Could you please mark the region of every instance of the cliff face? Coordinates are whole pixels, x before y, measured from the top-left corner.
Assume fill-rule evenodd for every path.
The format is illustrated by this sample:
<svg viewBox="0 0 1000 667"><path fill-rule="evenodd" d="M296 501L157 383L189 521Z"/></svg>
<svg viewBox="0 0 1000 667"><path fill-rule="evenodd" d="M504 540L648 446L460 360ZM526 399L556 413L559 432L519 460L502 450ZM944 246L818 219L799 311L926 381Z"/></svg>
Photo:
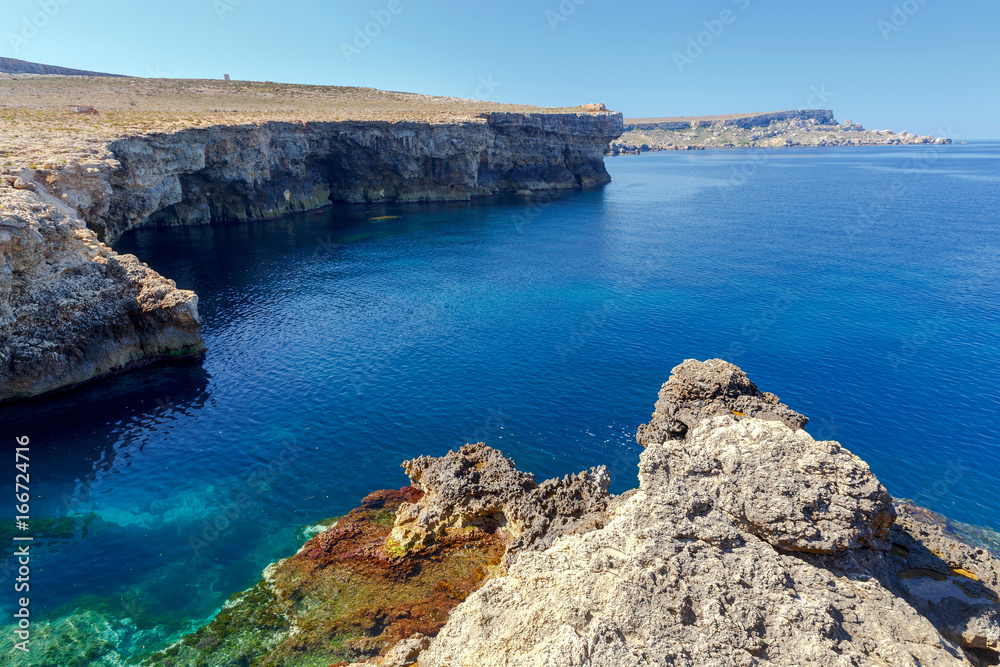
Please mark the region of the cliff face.
<svg viewBox="0 0 1000 667"><path fill-rule="evenodd" d="M0 57L0 72L15 74L28 74L74 76L105 77L118 77L123 75L110 74L42 64L4 57Z"/></svg>
<svg viewBox="0 0 1000 667"><path fill-rule="evenodd" d="M9 170L2 187L12 202L0 210L0 246L4 270L0 279L0 400L36 395L132 367L145 361L188 355L203 349L195 294L182 291L131 256L119 256L108 247L127 229L141 225L199 224L214 221L271 218L336 202L462 200L508 191L584 188L610 181L603 162L607 143L622 133L620 113L530 113L491 111L443 122L359 120L303 122L274 121L193 128L113 138L85 149L60 147L58 136L49 144L31 148L40 163Z"/></svg>
<svg viewBox="0 0 1000 667"><path fill-rule="evenodd" d="M492 112L470 120L446 123L361 121L291 123L282 122L201 128L118 139L107 144L109 155L83 174L46 170L39 174L51 191L81 207L80 212L104 242L112 243L126 230L142 224L196 224L214 221L271 218L336 202L401 202L463 200L505 191L567 189L601 185L611 180L602 161L608 143L621 134L621 114L532 114Z"/></svg>

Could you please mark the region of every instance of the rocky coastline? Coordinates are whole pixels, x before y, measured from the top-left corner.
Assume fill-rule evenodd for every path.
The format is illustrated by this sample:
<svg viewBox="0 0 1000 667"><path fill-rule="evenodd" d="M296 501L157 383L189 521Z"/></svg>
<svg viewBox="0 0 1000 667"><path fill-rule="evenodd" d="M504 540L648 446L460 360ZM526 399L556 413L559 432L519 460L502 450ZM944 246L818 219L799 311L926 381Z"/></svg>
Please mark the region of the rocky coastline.
<svg viewBox="0 0 1000 667"><path fill-rule="evenodd" d="M478 443L437 458L423 457L404 463L411 487L372 494L351 514L320 529L294 556L269 566L255 588L234 596L213 622L145 661L149 665L282 665L323 664L367 666L524 665L997 665L1000 658L1000 560L988 550L965 544L922 510L893 500L862 460L834 441L816 441L803 430L807 419L755 385L739 368L718 359L679 364L661 389L651 421L639 428L639 487L618 496L608 494L608 474L604 466L539 483L496 450Z"/></svg>
<svg viewBox="0 0 1000 667"><path fill-rule="evenodd" d="M609 145L608 155L635 155L647 152L675 150L698 150L722 148L829 147L844 146L950 144L952 140L942 137L920 136L904 131L897 133L890 130L869 130L850 120L838 124L831 110L802 110L770 113L676 119L642 119L625 121L625 133Z"/></svg>
<svg viewBox="0 0 1000 667"><path fill-rule="evenodd" d="M610 180L603 162L607 144L622 133L622 116L597 106L547 109L377 91L245 82L204 82L0 74L0 131L7 137L0 164L0 401L33 397L156 361L200 354L204 349L196 295L177 286L132 256L116 254L110 247L125 230L144 225L179 225L274 218L335 203L454 201L499 194L601 186ZM94 113L78 114L66 99L91 101ZM215 108L223 100L233 108Z"/></svg>

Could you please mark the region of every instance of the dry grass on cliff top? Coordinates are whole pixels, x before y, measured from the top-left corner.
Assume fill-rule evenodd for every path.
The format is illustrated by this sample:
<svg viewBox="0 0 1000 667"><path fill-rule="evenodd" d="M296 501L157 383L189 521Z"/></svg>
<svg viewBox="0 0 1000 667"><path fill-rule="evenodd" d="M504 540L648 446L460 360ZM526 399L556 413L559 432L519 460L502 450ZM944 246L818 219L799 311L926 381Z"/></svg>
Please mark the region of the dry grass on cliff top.
<svg viewBox="0 0 1000 667"><path fill-rule="evenodd" d="M384 91L367 88L302 85L265 82L175 79L116 78L17 74L0 74L0 167L8 170L41 161L75 161L104 155L107 141L118 137L224 124L242 124L272 121L415 121L441 123L473 119L483 112L496 111L543 113L585 112L582 107L548 108ZM68 105L92 106L99 111L96 115L75 113Z"/></svg>
<svg viewBox="0 0 1000 667"><path fill-rule="evenodd" d="M582 108L545 108L523 105L499 104L485 101L382 91L368 88L301 85L265 82L171 79L157 79L27 75L0 75L0 119L4 124L21 123L27 128L43 126L101 134L140 133L226 123L240 123L270 120L308 121L365 120L447 122L472 118L485 111L504 111L541 113L582 112ZM97 116L74 113L67 105L93 106L100 112Z"/></svg>

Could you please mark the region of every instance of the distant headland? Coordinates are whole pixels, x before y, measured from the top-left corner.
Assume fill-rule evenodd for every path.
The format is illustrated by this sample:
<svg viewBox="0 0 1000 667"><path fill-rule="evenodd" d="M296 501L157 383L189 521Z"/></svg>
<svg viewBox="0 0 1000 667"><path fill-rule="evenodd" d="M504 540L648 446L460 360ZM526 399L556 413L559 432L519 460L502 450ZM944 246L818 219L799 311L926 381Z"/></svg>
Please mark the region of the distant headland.
<svg viewBox="0 0 1000 667"><path fill-rule="evenodd" d="M42 64L10 58L0 57L0 72L10 74L24 74L47 75L106 77L121 77L125 75L96 72Z"/></svg>
<svg viewBox="0 0 1000 667"><path fill-rule="evenodd" d="M890 130L869 130L850 120L838 124L832 110L809 109L770 112L693 117L625 119L625 133L610 145L609 154L616 155L668 150L696 150L712 148L769 148L774 147L945 144L951 143L951 139L914 135L905 131L897 133Z"/></svg>

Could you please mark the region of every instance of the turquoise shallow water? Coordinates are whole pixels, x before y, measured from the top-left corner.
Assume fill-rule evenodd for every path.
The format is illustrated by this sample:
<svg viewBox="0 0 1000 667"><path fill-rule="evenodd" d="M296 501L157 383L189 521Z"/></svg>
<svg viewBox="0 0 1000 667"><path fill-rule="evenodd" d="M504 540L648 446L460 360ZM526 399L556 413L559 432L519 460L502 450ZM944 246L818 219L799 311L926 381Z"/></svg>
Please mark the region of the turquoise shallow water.
<svg viewBox="0 0 1000 667"><path fill-rule="evenodd" d="M3 438L32 437L33 520L40 529L31 584L37 621L84 607L162 627L150 644L212 614L229 595L254 583L264 565L293 552L301 540L300 527L346 511L370 490L406 484L399 462L421 454L440 454L467 441L486 440L542 479L605 463L612 471L614 492L633 487L639 451L633 433L651 414L658 387L682 359L721 357L740 364L757 383L813 419L808 428L816 437L837 439L867 461L891 491L962 521L1000 529L1000 388L996 375L1000 352L1000 145L983 143L940 147L680 152L608 159L614 182L604 190L488 203L336 208L271 222L136 231L117 244L200 295L208 352L203 362L150 368L33 403L0 409ZM0 493L10 496L14 473L0 477ZM0 612L12 609L14 593L0 596Z"/></svg>

